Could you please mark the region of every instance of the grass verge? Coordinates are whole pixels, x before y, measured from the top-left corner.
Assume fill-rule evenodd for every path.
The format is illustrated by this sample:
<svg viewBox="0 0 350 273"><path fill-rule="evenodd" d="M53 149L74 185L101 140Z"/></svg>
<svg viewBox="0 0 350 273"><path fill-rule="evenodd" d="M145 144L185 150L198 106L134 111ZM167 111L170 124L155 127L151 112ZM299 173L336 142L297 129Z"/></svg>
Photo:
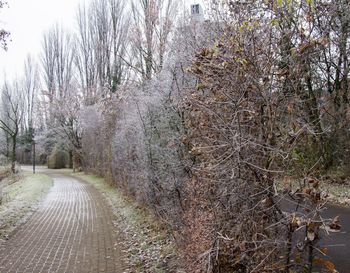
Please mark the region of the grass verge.
<svg viewBox="0 0 350 273"><path fill-rule="evenodd" d="M328 178L320 178L320 186L322 190L328 195L327 199L330 204L334 204L339 205L345 207L350 207L350 181L332 178L326 177ZM298 179L290 177L286 177L281 181L277 185L279 191L283 191L285 188L292 189L293 191L297 189L299 184Z"/></svg>
<svg viewBox="0 0 350 273"><path fill-rule="evenodd" d="M35 210L38 204L46 195L50 188L53 184L53 180L49 176L42 174L33 174L25 172L15 178L9 177L1 181L0 188L1 201L0 208L0 240L7 239L11 232L19 225L28 219L29 215Z"/></svg>
<svg viewBox="0 0 350 273"><path fill-rule="evenodd" d="M350 185L335 184L331 184L327 183L328 184L323 185L323 189L328 193L330 202L336 204L346 207L350 207Z"/></svg>
<svg viewBox="0 0 350 273"><path fill-rule="evenodd" d="M120 232L122 238L121 247L124 251L126 256L126 262L129 268L126 272L141 272L164 273L179 272L177 255L175 245L166 229L162 226L148 210L137 205L134 201L127 197L117 189L111 186L102 178L92 175L80 173L76 173L72 175L77 177L93 185L107 199L113 210L115 217L115 225Z"/></svg>

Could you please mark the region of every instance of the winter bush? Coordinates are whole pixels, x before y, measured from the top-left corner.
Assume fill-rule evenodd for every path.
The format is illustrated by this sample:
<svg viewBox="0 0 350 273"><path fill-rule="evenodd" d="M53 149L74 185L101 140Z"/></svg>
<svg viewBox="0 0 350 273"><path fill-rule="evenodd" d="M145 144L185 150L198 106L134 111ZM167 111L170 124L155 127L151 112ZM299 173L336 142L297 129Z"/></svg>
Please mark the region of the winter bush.
<svg viewBox="0 0 350 273"><path fill-rule="evenodd" d="M327 119L321 117L317 107L317 98L309 89L309 68L301 51L286 49L286 30L265 16L266 12L273 14L283 22L285 13L291 12L282 1L280 9L259 1L248 5L224 7L230 12L215 23L204 22L200 29L185 24L177 29L172 48L162 70L151 79L120 87L115 94L101 98L100 102L86 108L81 116L83 121L82 148L85 169L108 177L109 181L152 209L162 220L169 224L183 256L183 262L189 272L297 272L304 270L311 272L316 255L314 250L322 228L328 228L332 222L321 218L320 210L325 204L325 196L320 189L318 180L310 177L319 160L326 164L330 148L320 147L320 143L326 144L327 136L321 126ZM277 182L285 176L298 173L300 182L296 191L288 189L283 194L277 191ZM291 200L297 205L290 210L282 206ZM299 8L305 13L309 9L304 2ZM294 39L298 41L303 39L296 31ZM298 242L301 248L293 247Z"/></svg>
<svg viewBox="0 0 350 273"><path fill-rule="evenodd" d="M52 151L48 158L48 168L53 169L57 169L66 168L69 164L69 156L67 152L62 148L62 145L56 145Z"/></svg>

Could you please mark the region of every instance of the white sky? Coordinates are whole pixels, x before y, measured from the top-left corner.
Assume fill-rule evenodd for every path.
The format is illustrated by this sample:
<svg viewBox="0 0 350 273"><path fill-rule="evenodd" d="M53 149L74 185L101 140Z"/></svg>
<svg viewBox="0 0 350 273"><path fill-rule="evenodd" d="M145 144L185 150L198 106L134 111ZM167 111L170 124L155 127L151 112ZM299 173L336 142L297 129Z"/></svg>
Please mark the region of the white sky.
<svg viewBox="0 0 350 273"><path fill-rule="evenodd" d="M8 43L8 51L4 51L0 48L0 85L4 80L4 75L6 72L6 78L13 79L16 75L20 76L22 73L24 61L29 52L36 57L40 51L43 32L50 28L53 24L57 22L67 26L67 28L72 28L75 22L75 16L76 8L79 2L84 2L84 0L7 0L9 4L9 8L6 7L0 10L0 26L11 32L11 40L13 41Z"/></svg>
<svg viewBox="0 0 350 273"><path fill-rule="evenodd" d="M69 29L75 28L75 16L78 4L85 2L89 2L89 0L7 0L9 4L8 8L6 7L0 10L0 28L3 28L11 32L11 40L13 41L8 43L8 51L0 50L0 86L4 81L5 76L10 80L21 76L23 72L24 61L29 53L37 60L41 49L41 44L43 33L56 23L61 23ZM202 0L182 0L184 5L189 8L190 4L197 3L202 3Z"/></svg>

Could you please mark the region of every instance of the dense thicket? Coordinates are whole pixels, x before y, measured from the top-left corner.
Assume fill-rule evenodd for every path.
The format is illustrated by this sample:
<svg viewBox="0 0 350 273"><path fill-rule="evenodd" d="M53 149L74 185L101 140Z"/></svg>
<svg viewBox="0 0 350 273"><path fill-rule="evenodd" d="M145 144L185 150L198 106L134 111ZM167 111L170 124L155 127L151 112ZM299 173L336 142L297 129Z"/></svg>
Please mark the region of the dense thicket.
<svg viewBox="0 0 350 273"><path fill-rule="evenodd" d="M300 270L304 268L311 272L316 253L314 248L320 227L328 225L318 213L325 201L317 183L310 177L335 166L333 162L341 160L341 154L334 154L334 145L338 136L330 129L334 100L344 89L330 91L322 87L335 86L338 72L343 82L348 80L343 66L331 69L325 74L319 71L327 64L325 50L335 58L345 58L337 56L339 44L322 36L322 27L316 19L327 11L330 17L336 16L337 5L302 3L268 3L256 1L252 4L241 5L237 3L220 7L230 12L223 15L215 12L216 22L205 22L198 27L193 21L178 29L165 68L152 79L120 90L119 96L109 101L109 108L102 104L94 109L94 126L89 125L89 142L83 146L92 157L86 162L90 169L107 174L112 181L149 206L165 221L171 225L189 272L254 272ZM278 194L278 182L290 174L304 181L296 191L287 190L284 194ZM297 205L286 211L281 200L292 200ZM302 248L291 247L294 240L301 240ZM307 210L295 209L300 205ZM97 149L92 142L100 143Z"/></svg>

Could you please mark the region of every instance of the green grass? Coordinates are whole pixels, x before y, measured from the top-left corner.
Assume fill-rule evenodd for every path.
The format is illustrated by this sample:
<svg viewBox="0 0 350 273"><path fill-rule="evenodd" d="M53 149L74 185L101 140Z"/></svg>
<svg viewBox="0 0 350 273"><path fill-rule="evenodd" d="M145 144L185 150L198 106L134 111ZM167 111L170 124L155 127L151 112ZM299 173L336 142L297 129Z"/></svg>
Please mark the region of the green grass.
<svg viewBox="0 0 350 273"><path fill-rule="evenodd" d="M115 223L123 238L122 248L126 255L126 261L131 271L135 270L138 272L152 272L156 273L171 272L176 272L177 262L177 255L175 245L165 227L145 208L140 207L137 203L114 187L110 186L105 180L96 176L79 173L73 175L89 183L99 190L111 205L115 216Z"/></svg>
<svg viewBox="0 0 350 273"><path fill-rule="evenodd" d="M31 212L33 212L38 204L46 195L53 184L53 180L48 176L44 174L32 174L25 172L15 179L9 178L2 181L0 186L2 193L2 203L0 206L0 238L7 237L14 229L14 228L27 219Z"/></svg>

